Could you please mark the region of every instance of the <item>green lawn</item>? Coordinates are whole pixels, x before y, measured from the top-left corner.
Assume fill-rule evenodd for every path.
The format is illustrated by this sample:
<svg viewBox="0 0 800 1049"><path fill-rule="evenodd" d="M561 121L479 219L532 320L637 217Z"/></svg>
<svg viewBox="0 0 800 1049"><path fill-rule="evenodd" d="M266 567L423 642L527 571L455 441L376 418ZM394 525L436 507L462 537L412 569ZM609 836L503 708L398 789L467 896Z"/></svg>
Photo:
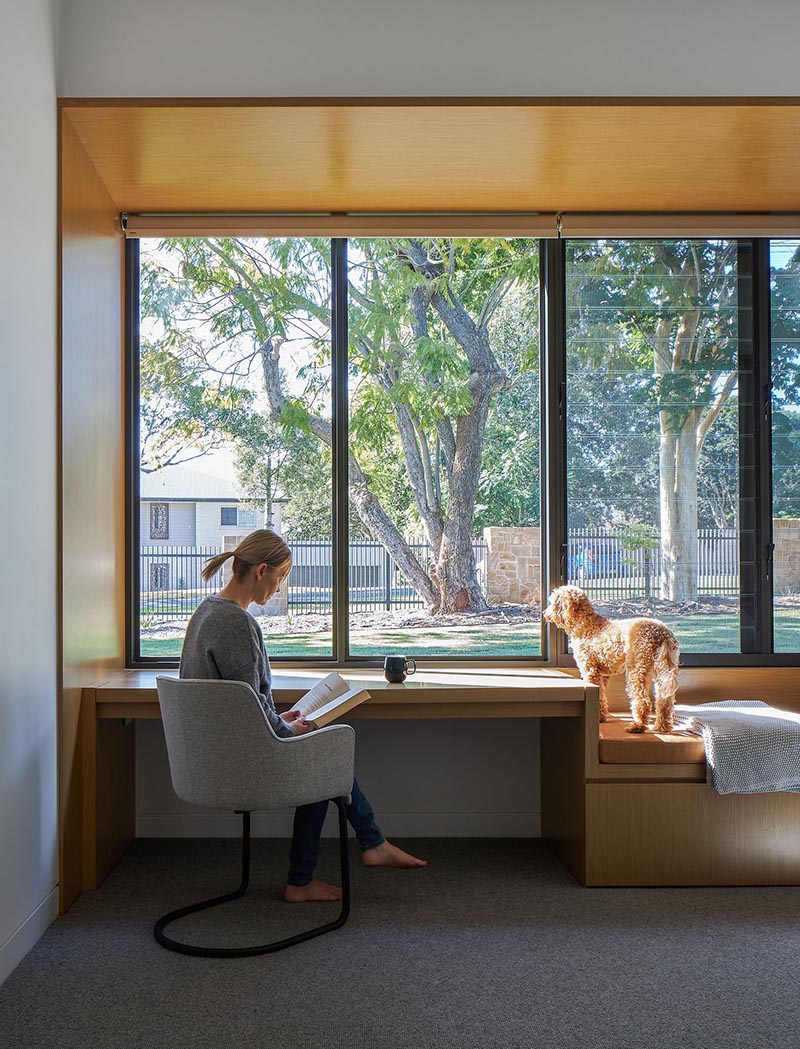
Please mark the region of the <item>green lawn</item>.
<svg viewBox="0 0 800 1049"><path fill-rule="evenodd" d="M391 652L414 656L463 656L474 658L489 656L537 656L541 650L537 624L526 624L495 626L489 636L485 627L449 627L422 631L411 629L380 629L360 632L351 638L351 654L358 656L382 655ZM732 613L700 616L666 617L665 621L675 632L683 651L720 654L739 652L739 618ZM331 656L331 638L329 633L300 633L296 634L266 634L267 650L272 657L305 658ZM800 609L778 609L775 623L776 651L798 651L800 647ZM142 656L170 658L180 656L181 639L154 639L142 638Z"/></svg>
<svg viewBox="0 0 800 1049"><path fill-rule="evenodd" d="M540 652L540 639L537 624L527 624L523 626L504 626L493 629L490 637L486 637L486 630L478 627L452 627L421 631L408 629L364 631L351 638L351 654L355 656L384 655L390 653L400 653L409 656L467 656L476 658L486 656L537 656ZM331 638L330 634L299 633L295 634L267 634L264 640L270 657L301 658L331 656ZM180 655L181 639L152 639L142 638L141 655L146 656L176 657Z"/></svg>

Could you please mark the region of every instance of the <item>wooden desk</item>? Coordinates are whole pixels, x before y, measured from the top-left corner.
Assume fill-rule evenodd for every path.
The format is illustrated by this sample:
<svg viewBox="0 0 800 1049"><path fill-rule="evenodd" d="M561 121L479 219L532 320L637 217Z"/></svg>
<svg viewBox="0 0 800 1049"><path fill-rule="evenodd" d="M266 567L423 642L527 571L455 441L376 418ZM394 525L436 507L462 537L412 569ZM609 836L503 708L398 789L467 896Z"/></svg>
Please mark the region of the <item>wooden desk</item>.
<svg viewBox="0 0 800 1049"><path fill-rule="evenodd" d="M349 713L347 718L416 718L580 717L587 687L574 677L559 671L534 669L479 671L438 670L415 674L401 684L388 684L379 670L345 670L340 673L354 686L362 686L371 692L371 699ZM98 718L160 718L155 678L160 675L177 677L177 671L124 670L115 672L92 689ZM273 674L273 695L278 711L286 710L330 671L311 672L304 670L282 670Z"/></svg>
<svg viewBox="0 0 800 1049"><path fill-rule="evenodd" d="M135 837L135 744L133 719L160 717L155 677L162 674L177 677L177 671L120 670L82 690L84 808L83 813L83 888L96 889ZM364 685L372 694L371 699L348 713L346 720L365 718L428 719L433 718L582 718L587 697L598 699L598 689L563 671L537 668L496 667L479 670L442 669L417 673L401 684L387 684L380 670L339 670L354 685ZM280 670L273 674L273 694L278 711L287 709L329 671Z"/></svg>

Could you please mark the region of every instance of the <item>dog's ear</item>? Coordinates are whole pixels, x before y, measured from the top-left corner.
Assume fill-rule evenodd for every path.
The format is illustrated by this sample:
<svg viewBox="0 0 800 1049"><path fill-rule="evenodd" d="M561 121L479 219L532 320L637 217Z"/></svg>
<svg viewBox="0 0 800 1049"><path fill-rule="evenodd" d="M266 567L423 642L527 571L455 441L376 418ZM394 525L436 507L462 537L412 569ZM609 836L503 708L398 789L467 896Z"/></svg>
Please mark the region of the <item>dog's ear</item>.
<svg viewBox="0 0 800 1049"><path fill-rule="evenodd" d="M563 628L563 614L561 608L561 597L564 587L557 587L551 593L548 600L548 604L544 611L543 615L546 620L551 622L559 628Z"/></svg>
<svg viewBox="0 0 800 1049"><path fill-rule="evenodd" d="M564 587L560 596L561 613L566 631L570 634L578 624L593 612L593 607L584 591L576 587Z"/></svg>

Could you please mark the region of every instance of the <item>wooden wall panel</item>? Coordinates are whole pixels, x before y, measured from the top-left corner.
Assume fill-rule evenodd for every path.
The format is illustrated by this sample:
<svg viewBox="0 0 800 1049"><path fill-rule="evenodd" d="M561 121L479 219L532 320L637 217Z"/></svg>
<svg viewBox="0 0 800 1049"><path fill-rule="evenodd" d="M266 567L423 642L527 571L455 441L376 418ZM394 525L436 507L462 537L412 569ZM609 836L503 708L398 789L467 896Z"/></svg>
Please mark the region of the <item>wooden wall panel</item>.
<svg viewBox="0 0 800 1049"><path fill-rule="evenodd" d="M587 832L586 885L760 885L800 883L800 836L791 830L800 826L800 796L788 793L720 796L707 784L673 783L612 783L586 785L586 816Z"/></svg>
<svg viewBox="0 0 800 1049"><path fill-rule="evenodd" d="M800 162L800 105L760 100L562 100L554 104L545 100L225 100L64 100L78 134L121 211L324 211L455 211L591 212L624 211L792 212L800 209L800 190L795 174Z"/></svg>
<svg viewBox="0 0 800 1049"><path fill-rule="evenodd" d="M118 231L117 209L64 113L60 128L60 565L62 685L59 707L59 870L61 909L65 910L83 888L86 772L81 745L88 727L83 720L82 689L124 662L124 525L121 294L122 241Z"/></svg>

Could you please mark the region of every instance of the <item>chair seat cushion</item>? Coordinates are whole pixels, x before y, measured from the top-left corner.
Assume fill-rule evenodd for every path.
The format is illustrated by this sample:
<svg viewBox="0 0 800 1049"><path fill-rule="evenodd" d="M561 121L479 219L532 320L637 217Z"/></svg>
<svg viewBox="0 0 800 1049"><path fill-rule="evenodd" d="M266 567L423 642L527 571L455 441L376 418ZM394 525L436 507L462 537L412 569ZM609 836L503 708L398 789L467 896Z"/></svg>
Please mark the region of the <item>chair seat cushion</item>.
<svg viewBox="0 0 800 1049"><path fill-rule="evenodd" d="M639 734L629 734L626 730L632 723L632 718L619 715L611 715L609 720L600 724L599 757L600 763L625 764L676 764L705 763L705 752L702 738L686 731L676 731L668 734L648 732Z"/></svg>

